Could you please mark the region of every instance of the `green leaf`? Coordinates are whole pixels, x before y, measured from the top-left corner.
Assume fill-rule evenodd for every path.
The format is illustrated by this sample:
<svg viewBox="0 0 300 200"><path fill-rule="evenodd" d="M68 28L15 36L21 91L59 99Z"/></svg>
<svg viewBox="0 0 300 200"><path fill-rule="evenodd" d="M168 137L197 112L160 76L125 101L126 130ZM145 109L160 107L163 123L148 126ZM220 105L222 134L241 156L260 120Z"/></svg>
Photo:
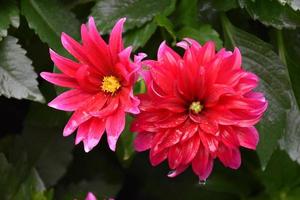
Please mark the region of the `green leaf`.
<svg viewBox="0 0 300 200"><path fill-rule="evenodd" d="M292 107L291 112L288 113L288 116L286 133L281 140L280 143L281 148L287 151L292 160L296 160L300 165L300 151L299 147L300 143L300 109L299 111L300 103L300 83L299 79L300 73L300 50L299 46L300 44L299 40L300 36L299 30L291 31L285 30L287 31L277 31L277 43L278 47L279 55L282 61L287 65L289 72L292 84L293 89L296 99L296 100L292 99Z"/></svg>
<svg viewBox="0 0 300 200"><path fill-rule="evenodd" d="M117 155L121 163L124 167L128 167L130 164L133 158L135 151L133 146L133 142L135 137L135 134L130 131L130 125L133 119L132 117L128 116L126 118L126 125L125 129L121 135L119 140L118 142Z"/></svg>
<svg viewBox="0 0 300 200"><path fill-rule="evenodd" d="M287 5L283 6L278 1L270 0L254 0L256 1L248 0L239 0L240 6L246 9L253 19L258 20L267 26L272 26L278 29L287 28L295 28L300 25L300 13L295 11Z"/></svg>
<svg viewBox="0 0 300 200"><path fill-rule="evenodd" d="M2 38L7 36L7 30L10 24L16 28L19 26L19 10L15 1L13 0L9 0L11 1L1 1L0 12L0 40L1 42Z"/></svg>
<svg viewBox="0 0 300 200"><path fill-rule="evenodd" d="M36 80L37 76L31 64L31 60L25 56L26 52L18 43L17 45L18 40L14 37L8 36L4 40L0 42L0 95L3 95L9 98L13 97L19 99L27 99L39 102L44 102L44 99L38 88L38 83Z"/></svg>
<svg viewBox="0 0 300 200"><path fill-rule="evenodd" d="M228 0L222 1L216 0L212 0L211 3L212 3L212 7L218 10L219 11L227 11L238 7L237 1L235 0Z"/></svg>
<svg viewBox="0 0 300 200"><path fill-rule="evenodd" d="M299 80L300 72L300 30L298 29L296 30L291 30L277 31L277 44L279 53L281 60L285 63L288 68L290 77L291 79L293 90L297 100L299 107L300 105L300 78Z"/></svg>
<svg viewBox="0 0 300 200"><path fill-rule="evenodd" d="M92 11L91 16L94 17L98 27L100 27L100 30L105 34L109 32L118 19L124 17L128 18L125 24L125 30L129 30L135 27L140 27L146 23L151 21L156 15L161 14L165 16L169 15L175 8L176 0L162 0L158 1L148 0L103 0L98 2L97 2Z"/></svg>
<svg viewBox="0 0 300 200"><path fill-rule="evenodd" d="M66 115L57 112L52 109L40 104L32 104L28 115L24 125L23 135L22 136L28 155L30 163L35 166L39 173L46 186L51 186L55 184L66 172L68 166L72 160L72 151L74 146L72 138L63 138L62 134L63 126L65 122L64 117Z"/></svg>
<svg viewBox="0 0 300 200"><path fill-rule="evenodd" d="M278 2L282 4L283 5L284 5L288 4L291 8L297 11L298 10L300 10L300 1L298 0L278 0Z"/></svg>
<svg viewBox="0 0 300 200"><path fill-rule="evenodd" d="M176 43L176 37L174 29L174 25L172 23L166 16L160 14L155 17L155 21L157 24L159 26L165 29L172 38L174 43Z"/></svg>
<svg viewBox="0 0 300 200"><path fill-rule="evenodd" d="M125 46L133 46L133 50L137 50L139 48L144 46L154 33L156 31L157 27L156 23L153 21L151 22L146 24L139 28L128 31L124 36L124 40Z"/></svg>
<svg viewBox="0 0 300 200"><path fill-rule="evenodd" d="M216 44L217 49L220 49L222 46L223 45L218 33L209 25L203 25L198 28L187 27L183 27L177 34L180 39L182 39L186 37L192 38L196 40L201 44L203 44L208 41L211 40L215 42Z"/></svg>
<svg viewBox="0 0 300 200"><path fill-rule="evenodd" d="M123 178L123 170L115 158L115 153L111 152L110 150L106 151L103 147L93 149L92 151L87 154L84 152L82 147L80 148L76 148L74 152L74 159L72 163L68 169L68 171L64 179L59 183L64 183L57 186L56 195L56 199L61 200L65 200L84 199L84 198L88 192L92 192L100 199L105 199L112 198L116 196L120 190L124 181Z"/></svg>
<svg viewBox="0 0 300 200"><path fill-rule="evenodd" d="M12 200L17 200L21 199L24 200L30 200L34 199L39 200L48 200L43 195L44 190L45 192L45 188L42 181L39 176L39 175L35 169L33 169L28 176L20 186L20 187L17 193L13 195L13 196Z"/></svg>
<svg viewBox="0 0 300 200"><path fill-rule="evenodd" d="M174 16L176 17L175 24L179 26L185 26L196 27L199 25L198 6L198 0L186 0L182 1L179 1L178 5L176 8L175 14Z"/></svg>
<svg viewBox="0 0 300 200"><path fill-rule="evenodd" d="M280 141L280 147L287 152L292 160L297 161L300 165L300 151L299 147L300 143L300 114L299 107L296 102L297 101L293 101L292 104L292 108L290 112L288 114L287 125L286 132L283 136Z"/></svg>
<svg viewBox="0 0 300 200"><path fill-rule="evenodd" d="M258 174L259 176L266 188L266 192L271 196L274 197L271 199L283 199L279 197L285 196L289 196L290 189L296 186L300 183L300 166L295 162L291 161L287 154L285 152L281 151L275 151L270 160L265 171L259 171ZM288 198L283 198L286 199L290 199ZM284 166L283 168L283 164L284 162Z"/></svg>
<svg viewBox="0 0 300 200"><path fill-rule="evenodd" d="M288 72L286 68L282 63L270 45L261 40L255 36L241 30L232 25L224 15L222 18L222 23L225 34L225 43L227 47L238 47L241 51L243 59L243 67L247 70L252 71L260 77L260 83L257 90L264 93L269 103L268 109L260 123L257 126L260 133L260 140L257 151L263 169L265 168L273 152L278 147L278 140L286 130L286 113L291 107L290 103L293 96L293 92L289 82Z"/></svg>
<svg viewBox="0 0 300 200"><path fill-rule="evenodd" d="M42 41L47 43L51 48L61 53L65 53L65 51L62 47L60 37L62 32L65 32L71 36L77 39L79 38L79 34L80 26L79 22L76 20L75 15L66 9L60 1L54 0L49 1L47 0L21 0L21 12L26 18L30 28L34 29Z"/></svg>
<svg viewBox="0 0 300 200"><path fill-rule="evenodd" d="M20 200L18 199L27 200L32 200L34 196L38 193L44 193L45 188L36 170L28 168L28 163L26 157L19 155L18 161L14 162L9 162L3 153L0 153L0 184L1 188L0 189L0 198L4 200Z"/></svg>

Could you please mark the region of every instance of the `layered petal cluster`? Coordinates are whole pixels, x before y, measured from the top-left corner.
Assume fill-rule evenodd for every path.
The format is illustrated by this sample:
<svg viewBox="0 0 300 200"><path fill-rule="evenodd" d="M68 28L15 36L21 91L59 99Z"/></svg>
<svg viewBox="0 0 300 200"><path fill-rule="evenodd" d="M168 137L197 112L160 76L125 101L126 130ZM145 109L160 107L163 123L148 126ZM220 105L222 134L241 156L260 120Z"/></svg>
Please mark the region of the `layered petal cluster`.
<svg viewBox="0 0 300 200"><path fill-rule="evenodd" d="M125 18L119 20L114 27L110 35L108 45L102 38L98 32L93 18L91 17L86 25L81 25L81 32L82 44L77 42L65 33L62 34L61 38L64 48L77 60L75 61L59 55L52 50L50 50L51 59L57 67L62 73L56 73L42 72L41 75L44 79L56 85L71 89L61 94L48 104L51 107L61 110L74 112L65 127L63 133L64 136L69 136L78 128L75 143L77 144L83 141L85 152L89 151L98 144L104 132L106 131L109 146L111 150L115 150L116 143L125 125L125 112L136 114L139 113L138 105L139 101L133 94L133 86L137 79L137 72L142 55L136 57L134 62L130 61L131 47L123 48L122 33Z"/></svg>
<svg viewBox="0 0 300 200"><path fill-rule="evenodd" d="M137 116L131 127L132 131L138 133L134 142L136 151L150 150L150 160L152 165L156 166L166 159L171 170L168 176L173 177L179 174L190 166L200 180L206 180L213 168L214 159L219 159L227 168L238 169L241 163L240 147L255 149L259 139L258 132L254 126L261 118L267 107L267 102L263 94L252 90L258 85L258 76L241 68L241 54L236 47L233 52L222 49L217 53L213 42L209 42L202 46L192 39L186 39L177 45L184 49L184 55L180 56L163 42L158 51L157 60L150 60L143 62L149 69L142 73L146 81L147 92L139 96L141 103L140 108L141 112Z"/></svg>

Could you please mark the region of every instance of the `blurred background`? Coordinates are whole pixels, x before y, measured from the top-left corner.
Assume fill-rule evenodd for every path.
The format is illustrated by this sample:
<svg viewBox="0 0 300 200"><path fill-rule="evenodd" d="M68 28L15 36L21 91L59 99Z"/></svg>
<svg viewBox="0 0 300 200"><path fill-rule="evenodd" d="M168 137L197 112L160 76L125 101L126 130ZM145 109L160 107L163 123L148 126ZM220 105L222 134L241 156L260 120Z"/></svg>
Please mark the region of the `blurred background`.
<svg viewBox="0 0 300 200"><path fill-rule="evenodd" d="M300 200L300 194L300 44L300 0L294 0L70 0L0 0L0 103L1 115L0 138L0 200L63 200L84 199L88 191L92 191L99 199L144 200L174 199L235 200ZM47 103L62 91L41 79L38 75L41 71L57 71L50 59L48 51L50 47L62 55L70 57L62 47L60 41L61 32L65 32L80 41L80 24L85 23L89 16L93 16L105 40L112 27L119 18L127 17L124 34L125 45L133 45L135 53L144 52L152 59L156 58L156 50L163 39L180 53L174 45L184 37L194 38L201 43L211 40L216 43L217 49L239 47L243 56L243 67L257 74L260 78L259 90L264 92L269 102L269 108L263 119L257 126L260 133L260 142L256 151L242 150L242 167L236 171L223 167L217 160L212 174L205 183L199 183L197 178L190 169L174 179L167 178L168 167L166 162L154 168L148 160L148 152L135 154L132 145L134 135L127 128L118 142L116 154L109 150L105 136L96 148L89 153L84 152L82 144L74 146L74 135L66 138L62 137L62 130L70 114L47 107ZM141 83L135 87L138 92Z"/></svg>

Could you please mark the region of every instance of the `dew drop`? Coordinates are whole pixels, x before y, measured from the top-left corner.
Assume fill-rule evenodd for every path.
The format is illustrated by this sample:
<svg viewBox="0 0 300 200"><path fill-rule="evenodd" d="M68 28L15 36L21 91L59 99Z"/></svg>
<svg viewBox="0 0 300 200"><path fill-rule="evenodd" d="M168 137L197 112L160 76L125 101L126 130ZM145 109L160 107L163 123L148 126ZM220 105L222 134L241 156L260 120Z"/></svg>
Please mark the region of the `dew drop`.
<svg viewBox="0 0 300 200"><path fill-rule="evenodd" d="M199 180L198 184L202 186L206 185L206 180Z"/></svg>

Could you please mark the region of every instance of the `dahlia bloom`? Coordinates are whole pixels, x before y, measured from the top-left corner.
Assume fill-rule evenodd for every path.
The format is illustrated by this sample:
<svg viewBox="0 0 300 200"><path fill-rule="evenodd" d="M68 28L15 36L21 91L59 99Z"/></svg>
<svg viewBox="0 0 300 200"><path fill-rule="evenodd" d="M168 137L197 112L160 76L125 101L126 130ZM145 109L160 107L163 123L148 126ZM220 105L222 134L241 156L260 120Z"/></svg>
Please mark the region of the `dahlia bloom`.
<svg viewBox="0 0 300 200"><path fill-rule="evenodd" d="M87 196L86 196L85 200L97 200L96 196L91 192L88 192ZM115 200L112 198L108 198L108 200ZM104 198L104 200L105 200L105 199Z"/></svg>
<svg viewBox="0 0 300 200"><path fill-rule="evenodd" d="M90 192L89 192L86 197L85 200L97 200L96 196L94 194Z"/></svg>
<svg viewBox="0 0 300 200"><path fill-rule="evenodd" d="M137 116L132 125L131 130L137 133L134 143L136 151L144 151L150 149L150 163L155 166L167 159L171 170L168 176L173 177L181 173L191 165L194 172L201 181L205 181L212 171L214 159L218 158L227 168L238 169L241 163L240 146L250 149L255 149L259 139L258 132L254 126L261 118L267 107L267 101L262 93L251 91L258 85L258 78L255 74L245 71L241 66L241 54L236 47L233 52L222 49L216 53L214 43L209 41L202 47L195 41L191 39L186 39L177 45L185 49L183 58L170 48L163 41L158 51L157 60L148 60L143 63L150 69L143 74L146 82L147 93L139 96L141 101L140 108L141 112Z"/></svg>
<svg viewBox="0 0 300 200"><path fill-rule="evenodd" d="M137 72L140 60L144 55L135 56L135 61L131 63L130 56L132 48L130 47L123 49L122 32L125 18L119 20L114 27L111 32L108 45L102 38L98 32L93 18L91 17L86 26L84 23L81 28L82 45L64 33L63 32L61 38L63 47L78 61L74 61L59 55L50 49L51 59L57 67L63 73L56 73L42 72L41 75L44 79L56 85L69 88L71 89L61 94L48 104L51 107L61 110L74 112L65 127L63 133L64 136L69 136L78 128L75 145L83 141L85 151L88 152L98 144L104 132L106 131L108 143L111 150L115 151L116 143L125 125L125 112L136 114L139 113L138 105L139 101L133 94L133 86L137 79Z"/></svg>

